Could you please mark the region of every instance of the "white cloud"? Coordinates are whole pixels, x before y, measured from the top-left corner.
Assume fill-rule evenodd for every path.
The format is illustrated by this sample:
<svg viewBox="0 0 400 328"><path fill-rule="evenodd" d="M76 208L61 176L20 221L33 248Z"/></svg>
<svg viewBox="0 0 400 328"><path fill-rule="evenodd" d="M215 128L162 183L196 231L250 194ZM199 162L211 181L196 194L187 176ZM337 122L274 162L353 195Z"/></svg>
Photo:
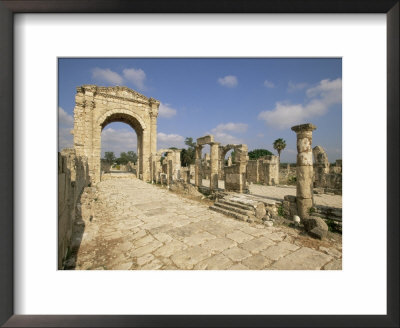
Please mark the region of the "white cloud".
<svg viewBox="0 0 400 328"><path fill-rule="evenodd" d="M273 82L266 80L264 82L264 86L268 88L274 88L275 86Z"/></svg>
<svg viewBox="0 0 400 328"><path fill-rule="evenodd" d="M288 86L288 90L286 90L290 93L294 92L299 91L307 87L309 85L306 83L294 83L290 81L289 80Z"/></svg>
<svg viewBox="0 0 400 328"><path fill-rule="evenodd" d="M124 80L122 76L115 72L109 69L102 69L97 67L92 70L92 78L97 81L102 81L117 85L122 85Z"/></svg>
<svg viewBox="0 0 400 328"><path fill-rule="evenodd" d="M236 123L228 122L230 123L220 124L216 127L217 128L212 129L212 133L216 133L226 131L230 131L240 133L246 132L248 125L244 123Z"/></svg>
<svg viewBox="0 0 400 328"><path fill-rule="evenodd" d="M232 88L238 85L238 81L237 77L232 75L229 75L218 79L218 83L223 86L225 86L231 88Z"/></svg>
<svg viewBox="0 0 400 328"><path fill-rule="evenodd" d="M230 123L220 124L211 130L211 132L207 132L204 134L210 134L214 135L214 137L215 141L220 142L224 144L238 144L243 143L243 140L231 134L239 133L243 133L247 131L248 125L244 123L236 123L228 122Z"/></svg>
<svg viewBox="0 0 400 328"><path fill-rule="evenodd" d="M157 139L158 143L157 147L158 149L174 147L179 148L183 148L184 146L184 137L176 134L167 134L160 132L157 135Z"/></svg>
<svg viewBox="0 0 400 328"><path fill-rule="evenodd" d="M123 75L126 80L130 82L136 87L141 90L145 90L145 84L146 76L145 72L141 69L130 68L128 69L124 69L123 71Z"/></svg>
<svg viewBox="0 0 400 328"><path fill-rule="evenodd" d="M309 88L306 92L309 100L306 104L291 104L288 102L277 102L275 108L272 110L263 111L259 114L258 118L265 121L267 125L273 126L281 129L288 128L294 125L305 123L311 119L326 114L330 106L341 103L342 99L342 82L340 78L335 80L322 80L317 86Z"/></svg>
<svg viewBox="0 0 400 328"><path fill-rule="evenodd" d="M68 114L62 107L58 107L58 120L59 124L58 137L58 150L60 151L65 148L69 148L73 147L73 134L72 136L71 131L73 128L73 116Z"/></svg>
<svg viewBox="0 0 400 328"><path fill-rule="evenodd" d="M177 110L169 106L171 105L167 104L160 103L159 110L159 116L162 117L169 118L175 116L177 112Z"/></svg>
<svg viewBox="0 0 400 328"><path fill-rule="evenodd" d="M215 141L220 142L223 144L239 144L243 143L243 140L232 135L227 133L221 132L216 132L218 133L213 133Z"/></svg>
<svg viewBox="0 0 400 328"><path fill-rule="evenodd" d="M73 136L71 133L71 129L73 128L59 127L58 134L58 151L60 151L63 149L68 148L72 148L73 146Z"/></svg>
<svg viewBox="0 0 400 328"><path fill-rule="evenodd" d="M264 136L264 134L263 133L259 133L258 132L257 137L263 138Z"/></svg>
<svg viewBox="0 0 400 328"><path fill-rule="evenodd" d="M73 116L68 114L62 107L58 107L58 111L59 125L62 126L67 126L72 128L73 126L74 121Z"/></svg>
<svg viewBox="0 0 400 328"><path fill-rule="evenodd" d="M132 129L124 129L118 130L110 127L108 128L106 127L101 134L101 145L102 157L106 151L110 151L114 152L115 156L119 157L120 153L129 151L133 150L133 151L137 152L137 139L136 132Z"/></svg>

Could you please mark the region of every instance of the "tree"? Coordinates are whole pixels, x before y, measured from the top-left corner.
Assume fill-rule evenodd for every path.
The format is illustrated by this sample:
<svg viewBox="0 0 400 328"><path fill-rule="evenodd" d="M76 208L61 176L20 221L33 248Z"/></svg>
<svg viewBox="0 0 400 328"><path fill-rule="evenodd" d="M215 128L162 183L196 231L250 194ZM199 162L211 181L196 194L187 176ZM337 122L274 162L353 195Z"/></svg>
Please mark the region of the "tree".
<svg viewBox="0 0 400 328"><path fill-rule="evenodd" d="M182 149L181 154L181 165L184 166L188 166L195 163L195 150L196 144L191 137L187 137L185 140L185 144L189 147L186 149Z"/></svg>
<svg viewBox="0 0 400 328"><path fill-rule="evenodd" d="M111 165L115 162L116 158L113 152L105 152L103 160L108 164Z"/></svg>
<svg viewBox="0 0 400 328"><path fill-rule="evenodd" d="M250 160L255 160L261 157L269 155L273 155L271 154L273 153L266 149L255 149L251 151L248 154Z"/></svg>
<svg viewBox="0 0 400 328"><path fill-rule="evenodd" d="M132 163L136 164L137 158L137 154L133 151L129 151L126 153L127 152L122 152L121 151L120 156L117 160L116 158L117 165L118 164L126 165L129 162L134 162Z"/></svg>
<svg viewBox="0 0 400 328"><path fill-rule="evenodd" d="M284 150L286 146L286 141L281 138L277 139L276 139L273 144L274 149L277 150L279 158L280 158L280 154L282 150Z"/></svg>

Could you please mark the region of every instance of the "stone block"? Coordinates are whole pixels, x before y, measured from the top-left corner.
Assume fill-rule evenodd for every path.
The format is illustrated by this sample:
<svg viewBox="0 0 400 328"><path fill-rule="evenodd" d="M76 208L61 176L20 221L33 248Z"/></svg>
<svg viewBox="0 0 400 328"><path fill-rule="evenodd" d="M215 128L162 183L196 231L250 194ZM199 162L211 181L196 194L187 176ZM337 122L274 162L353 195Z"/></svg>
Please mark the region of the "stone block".
<svg viewBox="0 0 400 328"><path fill-rule="evenodd" d="M214 142L214 136L212 135L208 135L197 139L197 146L199 146L207 144Z"/></svg>
<svg viewBox="0 0 400 328"><path fill-rule="evenodd" d="M302 220L302 222L306 230L307 231L308 231L311 236L315 238L322 239L326 237L328 231L328 227L324 220L320 218L315 216L311 216Z"/></svg>

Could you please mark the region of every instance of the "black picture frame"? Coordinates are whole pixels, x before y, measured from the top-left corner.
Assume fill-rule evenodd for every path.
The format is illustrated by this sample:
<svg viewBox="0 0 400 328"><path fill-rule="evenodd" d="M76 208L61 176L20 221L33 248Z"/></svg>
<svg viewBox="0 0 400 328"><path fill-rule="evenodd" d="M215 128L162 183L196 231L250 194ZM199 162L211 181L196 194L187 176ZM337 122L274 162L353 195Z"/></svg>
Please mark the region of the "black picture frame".
<svg viewBox="0 0 400 328"><path fill-rule="evenodd" d="M40 0L36 1L0 0L0 108L1 112L0 129L0 179L1 183L0 194L0 323L6 327L105 327L174 326L178 327L211 326L228 326L305 327L399 327L399 154L399 7L399 0L273 0L269 1L251 0L210 0L196 1L174 0L97 0L89 1L59 0ZM13 215L14 199L13 176L19 173L14 171L13 121L13 42L14 14L19 13L122 13L128 13L385 13L387 17L387 315L370 315L366 316L352 315L295 315L287 316L271 315L231 316L215 315L211 316L143 315L94 316L86 315L14 315L13 278Z"/></svg>

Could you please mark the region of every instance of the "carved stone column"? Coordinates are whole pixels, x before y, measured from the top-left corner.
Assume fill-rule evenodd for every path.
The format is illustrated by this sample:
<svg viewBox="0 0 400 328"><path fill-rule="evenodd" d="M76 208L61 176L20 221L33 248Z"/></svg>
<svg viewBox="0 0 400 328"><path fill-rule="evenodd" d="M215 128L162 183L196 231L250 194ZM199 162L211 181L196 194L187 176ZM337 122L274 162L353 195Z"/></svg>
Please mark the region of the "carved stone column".
<svg viewBox="0 0 400 328"><path fill-rule="evenodd" d="M313 205L313 171L312 148L312 131L316 129L316 126L310 123L298 125L291 128L297 135L297 152L298 150L296 169L297 177L296 198L298 213L302 220L309 216L309 210Z"/></svg>
<svg viewBox="0 0 400 328"><path fill-rule="evenodd" d="M214 143L210 143L210 190L214 190L218 188L219 158L219 147L220 143L216 142L212 142Z"/></svg>
<svg viewBox="0 0 400 328"><path fill-rule="evenodd" d="M202 146L196 146L195 151L195 185L198 187L202 185L201 170L201 158Z"/></svg>

